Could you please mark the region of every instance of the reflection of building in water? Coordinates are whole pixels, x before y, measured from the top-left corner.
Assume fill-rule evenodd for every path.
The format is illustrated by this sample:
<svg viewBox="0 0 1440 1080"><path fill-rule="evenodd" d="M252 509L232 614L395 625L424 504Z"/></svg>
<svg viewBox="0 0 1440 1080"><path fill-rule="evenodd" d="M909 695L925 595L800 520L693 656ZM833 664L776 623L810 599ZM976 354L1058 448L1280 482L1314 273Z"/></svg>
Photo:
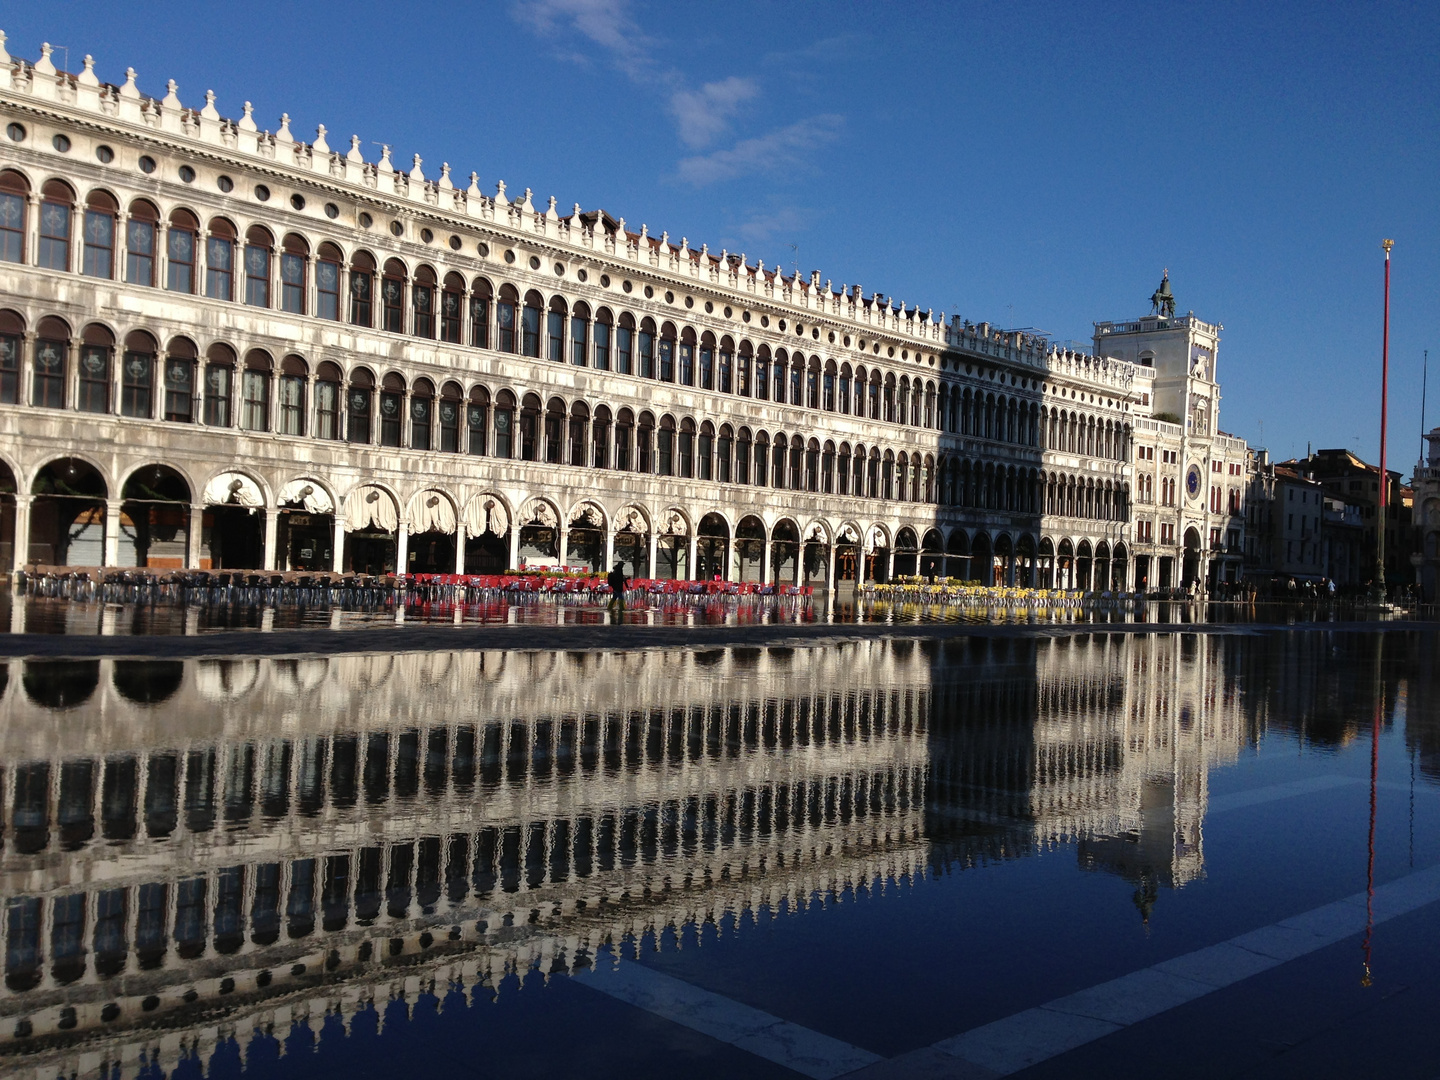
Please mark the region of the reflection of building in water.
<svg viewBox="0 0 1440 1080"><path fill-rule="evenodd" d="M1083 864L1104 866L1142 883L1180 884L1199 873L1207 767L1231 759L1246 736L1215 640L1093 636L1039 642L1016 639L851 643L811 649L729 649L612 654L490 653L174 662L74 661L15 664L0 706L4 791L5 988L0 991L0 1051L53 1072L159 1059L167 1070L185 1049L270 1030L283 1039L293 1023L337 1013L344 1021L396 998L497 983L508 972L571 970L608 943L810 898L943 865L963 866L1078 841Z"/></svg>
<svg viewBox="0 0 1440 1080"><path fill-rule="evenodd" d="M861 882L908 876L923 865L922 815L929 663L920 653L871 642L819 650L757 649L617 654L466 654L253 661L27 663L0 705L8 809L0 887L7 898L5 990L0 1000L0 1051L38 1051L47 1071L74 1068L82 1052L131 1065L156 1052L167 1068L186 1045L273 1027L283 1035L296 1016L353 1013L438 984L495 985L507 971L570 969L606 942L841 890ZM174 1018L165 1033L136 1027L164 1014Z"/></svg>
<svg viewBox="0 0 1440 1080"><path fill-rule="evenodd" d="M1203 870L1202 832L1210 767L1232 762L1251 734L1237 695L1227 686L1219 639L1192 635L1173 638L1096 635L1006 642L1014 654L1015 668L986 668L990 676L937 683L931 747L932 840L937 841L936 863L952 856L951 838L990 835L995 854L1022 853L1076 841L1082 865L1111 869L1151 892L1156 882L1179 887ZM959 658L968 645L958 641L944 646ZM1020 670L1034 670L1023 682L1015 677Z"/></svg>

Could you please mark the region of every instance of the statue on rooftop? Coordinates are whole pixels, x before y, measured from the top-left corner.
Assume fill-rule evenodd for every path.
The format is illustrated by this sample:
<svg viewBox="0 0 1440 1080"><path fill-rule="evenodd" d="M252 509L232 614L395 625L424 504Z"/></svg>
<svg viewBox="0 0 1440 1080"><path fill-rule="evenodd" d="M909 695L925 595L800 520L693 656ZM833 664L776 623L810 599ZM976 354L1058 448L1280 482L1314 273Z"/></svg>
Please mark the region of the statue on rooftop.
<svg viewBox="0 0 1440 1080"><path fill-rule="evenodd" d="M1175 299L1171 292L1168 277L1168 267L1163 272L1161 285L1151 296L1152 308L1152 314L1167 318L1173 318L1175 314Z"/></svg>

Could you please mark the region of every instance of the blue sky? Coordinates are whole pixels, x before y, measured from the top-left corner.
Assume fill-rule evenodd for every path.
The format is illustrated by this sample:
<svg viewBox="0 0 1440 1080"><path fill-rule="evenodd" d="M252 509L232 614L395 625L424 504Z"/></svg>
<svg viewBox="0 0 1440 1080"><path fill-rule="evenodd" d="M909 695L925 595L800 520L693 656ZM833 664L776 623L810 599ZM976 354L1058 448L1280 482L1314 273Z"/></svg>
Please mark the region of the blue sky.
<svg viewBox="0 0 1440 1080"><path fill-rule="evenodd" d="M72 70L91 52L101 79L119 82L133 65L142 91L159 95L172 77L187 105L214 89L222 115L237 116L248 99L262 128L289 112L297 138L324 122L333 146L358 133L370 159L388 142L398 165L418 152L432 177L444 160L492 193L495 183L626 217L628 224L791 267L948 313L1089 341L1093 321L1139 316L1167 266L1180 309L1223 324L1221 425L1282 457L1340 444L1377 456L1383 236L1393 237L1390 463L1408 471L1419 452L1422 349L1436 353L1430 424L1440 419L1440 3L943 4L759 3L680 5L631 0L524 0L490 4L82 4L0 4L10 54L34 60L42 40L66 46Z"/></svg>

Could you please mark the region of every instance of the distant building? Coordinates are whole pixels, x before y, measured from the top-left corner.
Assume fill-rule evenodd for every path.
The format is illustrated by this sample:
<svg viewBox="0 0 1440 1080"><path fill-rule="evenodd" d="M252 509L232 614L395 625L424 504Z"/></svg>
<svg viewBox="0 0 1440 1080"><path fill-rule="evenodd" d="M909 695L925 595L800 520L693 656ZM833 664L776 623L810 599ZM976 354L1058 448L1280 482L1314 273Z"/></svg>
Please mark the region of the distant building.
<svg viewBox="0 0 1440 1080"><path fill-rule="evenodd" d="M1348 449L1321 449L1304 458L1282 463L1318 480L1327 494L1343 497L1361 507L1363 524L1362 583L1372 580L1376 545L1376 526L1380 492L1378 466L1369 465ZM1390 585L1407 584L1414 579L1409 557L1414 550L1414 528L1404 509L1408 496L1398 471L1387 469L1388 483L1386 518L1386 580Z"/></svg>
<svg viewBox="0 0 1440 1080"><path fill-rule="evenodd" d="M1413 477L1412 520L1416 535L1417 578L1423 600L1428 603L1436 603L1440 580L1440 427L1436 427L1425 437L1428 447L1426 459L1417 464Z"/></svg>
<svg viewBox="0 0 1440 1080"><path fill-rule="evenodd" d="M1324 546L1324 575L1341 586L1359 585L1366 581L1373 570L1373 552L1366 553L1365 542L1364 508L1362 504L1337 495L1325 494L1322 524L1322 542Z"/></svg>

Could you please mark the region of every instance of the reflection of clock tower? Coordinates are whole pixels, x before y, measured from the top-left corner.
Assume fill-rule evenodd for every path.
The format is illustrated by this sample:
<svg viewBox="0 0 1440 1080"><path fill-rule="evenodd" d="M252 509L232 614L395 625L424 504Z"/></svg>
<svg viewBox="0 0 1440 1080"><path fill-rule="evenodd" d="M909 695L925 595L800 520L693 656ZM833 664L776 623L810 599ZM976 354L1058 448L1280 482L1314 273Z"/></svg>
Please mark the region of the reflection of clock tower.
<svg viewBox="0 0 1440 1080"><path fill-rule="evenodd" d="M1220 325L1206 323L1190 313L1177 316L1167 271L1151 299L1152 314L1128 323L1096 323L1095 353L1128 361L1153 371L1149 399L1136 402L1136 413L1154 420L1136 422L1136 444L1158 448L1154 468L1161 481L1150 505L1135 505L1136 516L1154 514L1156 557L1171 559L1168 585L1238 580L1240 570L1245 450L1243 441L1218 432L1219 392L1217 362Z"/></svg>

